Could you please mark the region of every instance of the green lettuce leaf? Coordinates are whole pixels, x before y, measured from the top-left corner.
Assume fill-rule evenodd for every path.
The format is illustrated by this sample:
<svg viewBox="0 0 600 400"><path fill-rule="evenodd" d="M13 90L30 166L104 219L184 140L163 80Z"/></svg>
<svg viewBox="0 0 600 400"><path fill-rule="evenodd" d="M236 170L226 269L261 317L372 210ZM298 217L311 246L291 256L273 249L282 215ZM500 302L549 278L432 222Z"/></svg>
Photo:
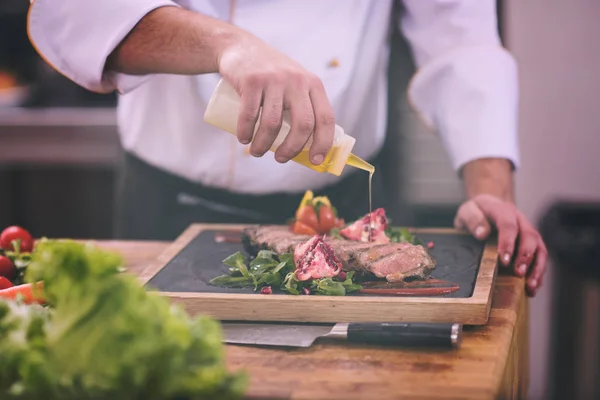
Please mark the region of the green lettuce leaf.
<svg viewBox="0 0 600 400"><path fill-rule="evenodd" d="M342 296L346 295L346 291L344 287L341 282L335 281L331 278L322 278L320 279L314 279L312 282L311 288L314 293L319 295Z"/></svg>
<svg viewBox="0 0 600 400"><path fill-rule="evenodd" d="M409 230L403 227L395 227L389 226L386 230L386 234L390 239L391 242L418 244L420 244L420 242L414 235L409 232Z"/></svg>
<svg viewBox="0 0 600 400"><path fill-rule="evenodd" d="M0 388L7 398L22 399L42 398L47 400L70 399L232 399L241 397L245 386L245 375L231 374L226 369L220 324L208 316L188 317L184 311L156 293L149 292L132 276L120 274L121 260L117 254L101 250L91 245L68 241L47 241L39 244L26 273L27 282L44 281L44 296L52 306L50 310L40 311L30 307L25 312L8 303L0 304Z"/></svg>

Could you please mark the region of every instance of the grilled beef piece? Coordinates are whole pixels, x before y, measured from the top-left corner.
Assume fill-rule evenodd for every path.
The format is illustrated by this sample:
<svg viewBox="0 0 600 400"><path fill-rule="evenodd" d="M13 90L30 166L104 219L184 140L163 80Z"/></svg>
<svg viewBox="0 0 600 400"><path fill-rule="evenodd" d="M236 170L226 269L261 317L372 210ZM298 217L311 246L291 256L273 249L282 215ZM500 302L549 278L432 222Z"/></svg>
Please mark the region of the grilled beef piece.
<svg viewBox="0 0 600 400"><path fill-rule="evenodd" d="M406 243L367 243L354 241L325 238L325 242L333 248L335 256L339 259L345 271L357 271L357 273L370 273L380 278L384 278L391 282L398 282L410 277L425 278L435 267L434 261L423 246ZM269 249L279 254L286 253L293 253L298 245L306 243L312 237L308 235L297 235L284 226L257 226L246 228L242 234L242 241L246 250L251 254L255 254L262 249Z"/></svg>

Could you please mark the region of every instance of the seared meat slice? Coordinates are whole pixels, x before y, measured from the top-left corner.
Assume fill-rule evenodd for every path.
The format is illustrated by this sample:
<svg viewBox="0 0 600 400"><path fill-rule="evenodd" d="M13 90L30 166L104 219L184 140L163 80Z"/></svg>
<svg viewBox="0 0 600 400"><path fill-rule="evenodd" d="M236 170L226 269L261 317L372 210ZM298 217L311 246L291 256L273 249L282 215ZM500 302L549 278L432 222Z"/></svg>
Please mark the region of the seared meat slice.
<svg viewBox="0 0 600 400"><path fill-rule="evenodd" d="M384 278L391 282L401 281L409 277L426 277L435 267L434 261L423 246L406 243L368 243L345 240L325 238L325 242L331 246L337 259L342 263L343 270L364 273L370 273L380 278ZM258 226L245 229L242 236L245 249L251 254L255 254L262 249L268 249L280 254L285 253L293 253L298 245L306 243L312 237L307 235L296 235L286 227L280 226Z"/></svg>
<svg viewBox="0 0 600 400"><path fill-rule="evenodd" d="M293 253L296 246L309 240L312 237L308 235L298 235L290 231L287 227L277 226L257 226L246 228L242 233L242 242L246 251L251 254L256 254L259 250L268 249L280 254L287 253Z"/></svg>

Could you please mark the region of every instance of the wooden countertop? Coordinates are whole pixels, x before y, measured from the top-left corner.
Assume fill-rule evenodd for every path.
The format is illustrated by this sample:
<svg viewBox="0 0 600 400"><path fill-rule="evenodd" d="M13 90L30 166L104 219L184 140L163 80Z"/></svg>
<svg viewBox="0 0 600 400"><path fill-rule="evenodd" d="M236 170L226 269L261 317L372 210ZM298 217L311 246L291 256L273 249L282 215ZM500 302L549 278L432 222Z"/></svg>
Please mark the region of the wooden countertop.
<svg viewBox="0 0 600 400"><path fill-rule="evenodd" d="M456 351L424 350L395 350L339 344L318 344L308 349L288 350L233 346L227 346L227 360L231 370L244 369L250 374L249 399L386 399L405 398L441 399L460 398L464 399L525 398L528 381L528 304L522 279L499 272L489 322L485 327L465 327L462 347ZM97 245L120 252L124 256L129 274L139 274L146 265L163 251L167 244L162 242L137 242L97 241Z"/></svg>

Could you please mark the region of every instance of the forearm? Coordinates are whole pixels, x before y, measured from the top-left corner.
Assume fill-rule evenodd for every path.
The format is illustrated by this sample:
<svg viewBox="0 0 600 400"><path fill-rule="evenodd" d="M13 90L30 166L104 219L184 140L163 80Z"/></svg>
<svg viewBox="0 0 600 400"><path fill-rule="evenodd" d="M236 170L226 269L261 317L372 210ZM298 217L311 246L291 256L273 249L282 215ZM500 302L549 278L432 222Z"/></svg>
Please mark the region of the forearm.
<svg viewBox="0 0 600 400"><path fill-rule="evenodd" d="M477 195L482 194L488 194L493 195L503 200L513 202L514 198L513 167L509 160L500 158L482 158L466 163L461 171L461 174L467 197L472 198Z"/></svg>
<svg viewBox="0 0 600 400"><path fill-rule="evenodd" d="M106 70L137 75L157 73L182 74L198 74L218 72L219 57L226 48L248 36L248 33L228 23L208 17L202 14L176 7L160 7L149 13L143 18L139 22L114 50L107 59Z"/></svg>

